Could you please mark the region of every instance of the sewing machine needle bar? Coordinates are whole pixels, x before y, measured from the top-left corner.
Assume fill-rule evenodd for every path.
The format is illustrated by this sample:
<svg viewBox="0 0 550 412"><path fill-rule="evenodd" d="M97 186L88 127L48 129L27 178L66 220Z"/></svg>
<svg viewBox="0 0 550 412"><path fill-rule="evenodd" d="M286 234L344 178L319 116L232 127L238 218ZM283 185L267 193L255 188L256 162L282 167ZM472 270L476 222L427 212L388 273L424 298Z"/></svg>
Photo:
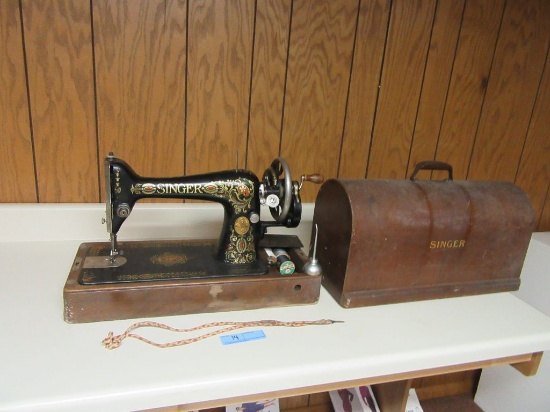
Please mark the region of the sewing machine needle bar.
<svg viewBox="0 0 550 412"><path fill-rule="evenodd" d="M119 254L117 248L117 235L111 232L110 237L111 249L110 253L111 259L114 259Z"/></svg>

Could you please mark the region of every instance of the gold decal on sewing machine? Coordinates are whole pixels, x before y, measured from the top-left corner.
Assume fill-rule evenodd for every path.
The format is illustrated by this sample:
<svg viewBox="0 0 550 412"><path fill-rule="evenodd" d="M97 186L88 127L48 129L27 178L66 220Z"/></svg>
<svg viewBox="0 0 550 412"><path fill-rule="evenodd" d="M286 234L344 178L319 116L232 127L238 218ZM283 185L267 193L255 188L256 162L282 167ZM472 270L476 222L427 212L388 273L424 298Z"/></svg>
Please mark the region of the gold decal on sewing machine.
<svg viewBox="0 0 550 412"><path fill-rule="evenodd" d="M236 213L243 213L250 210L252 206L251 203L254 196L254 184L251 180L244 178L236 178L238 179L227 181L215 181L207 183L137 183L132 185L130 189L132 194L151 196L197 194L207 194L222 198L229 198Z"/></svg>
<svg viewBox="0 0 550 412"><path fill-rule="evenodd" d="M230 241L225 254L225 262L237 264L240 263L250 263L255 261L256 257L256 252L254 246L253 236L249 233L241 234L237 233L233 226L231 229Z"/></svg>
<svg viewBox="0 0 550 412"><path fill-rule="evenodd" d="M234 225L235 229L235 230L239 235L243 235L248 232L250 227L250 223L249 219L243 216L242 216L238 218L237 218Z"/></svg>
<svg viewBox="0 0 550 412"><path fill-rule="evenodd" d="M188 258L184 253L179 254L166 252L162 254L151 256L151 262L158 265L167 266L172 266L180 264L184 264L188 262Z"/></svg>
<svg viewBox="0 0 550 412"><path fill-rule="evenodd" d="M209 194L222 198L229 199L236 213L244 213L252 209L251 203L254 197L254 185L251 180L244 178L239 178L229 181L222 181L212 182L209 184L205 185L205 191L207 188Z"/></svg>
<svg viewBox="0 0 550 412"><path fill-rule="evenodd" d="M152 273L129 275L121 275L118 277L120 281L126 281L124 282L133 281L149 281L165 279L178 279L182 277L182 273L168 273ZM185 277L191 278L205 276L207 272L201 271L196 271L194 272L186 272Z"/></svg>
<svg viewBox="0 0 550 412"><path fill-rule="evenodd" d="M118 170L116 170L115 175L115 185L114 189L115 193L120 194L122 189L121 190L120 181L120 171Z"/></svg>
<svg viewBox="0 0 550 412"><path fill-rule="evenodd" d="M153 184L151 183L138 183L131 186L131 191L133 194L156 195L188 194L199 194L206 193L205 187L200 184L176 183L172 184L166 183Z"/></svg>

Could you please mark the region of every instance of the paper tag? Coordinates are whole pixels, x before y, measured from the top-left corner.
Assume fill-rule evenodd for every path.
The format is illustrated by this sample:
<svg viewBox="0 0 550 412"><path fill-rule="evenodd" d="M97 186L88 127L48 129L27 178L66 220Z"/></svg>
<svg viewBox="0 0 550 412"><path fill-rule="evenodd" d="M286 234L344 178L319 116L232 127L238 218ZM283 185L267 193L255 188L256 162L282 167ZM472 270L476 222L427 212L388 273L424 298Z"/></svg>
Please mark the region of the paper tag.
<svg viewBox="0 0 550 412"><path fill-rule="evenodd" d="M220 339L223 345L226 345L238 343L267 338L265 334L262 330L253 331L242 333L220 336Z"/></svg>

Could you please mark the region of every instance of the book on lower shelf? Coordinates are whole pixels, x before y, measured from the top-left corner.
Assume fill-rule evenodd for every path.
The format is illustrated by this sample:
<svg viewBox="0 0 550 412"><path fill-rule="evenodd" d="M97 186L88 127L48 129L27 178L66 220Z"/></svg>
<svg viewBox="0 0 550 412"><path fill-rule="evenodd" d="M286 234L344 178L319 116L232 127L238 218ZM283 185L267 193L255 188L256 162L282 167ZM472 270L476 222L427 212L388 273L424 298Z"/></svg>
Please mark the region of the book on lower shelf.
<svg viewBox="0 0 550 412"><path fill-rule="evenodd" d="M331 391L329 393L333 407L336 412L381 412L371 387L369 386L359 386L361 387L350 388ZM409 392L406 408L406 412L423 412L422 408L418 399L415 389L411 388Z"/></svg>
<svg viewBox="0 0 550 412"><path fill-rule="evenodd" d="M267 399L269 400L264 400L252 402L247 402L226 406L226 412L279 412L279 403L278 399Z"/></svg>
<svg viewBox="0 0 550 412"><path fill-rule="evenodd" d="M329 393L335 412L380 412L380 410L370 386L359 386L361 387L350 388L331 391Z"/></svg>

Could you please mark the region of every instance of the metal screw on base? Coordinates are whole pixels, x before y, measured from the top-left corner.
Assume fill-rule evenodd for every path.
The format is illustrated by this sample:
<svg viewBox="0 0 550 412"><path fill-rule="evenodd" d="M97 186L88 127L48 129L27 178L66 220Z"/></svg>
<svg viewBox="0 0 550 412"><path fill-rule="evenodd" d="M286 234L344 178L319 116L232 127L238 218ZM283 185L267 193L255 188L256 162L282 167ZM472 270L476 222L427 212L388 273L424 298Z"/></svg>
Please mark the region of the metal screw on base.
<svg viewBox="0 0 550 412"><path fill-rule="evenodd" d="M319 275L322 273L322 269L316 257L317 242L318 234L318 227L316 223L315 228L315 234L313 254L309 261L304 265L303 269L303 273L310 275Z"/></svg>

